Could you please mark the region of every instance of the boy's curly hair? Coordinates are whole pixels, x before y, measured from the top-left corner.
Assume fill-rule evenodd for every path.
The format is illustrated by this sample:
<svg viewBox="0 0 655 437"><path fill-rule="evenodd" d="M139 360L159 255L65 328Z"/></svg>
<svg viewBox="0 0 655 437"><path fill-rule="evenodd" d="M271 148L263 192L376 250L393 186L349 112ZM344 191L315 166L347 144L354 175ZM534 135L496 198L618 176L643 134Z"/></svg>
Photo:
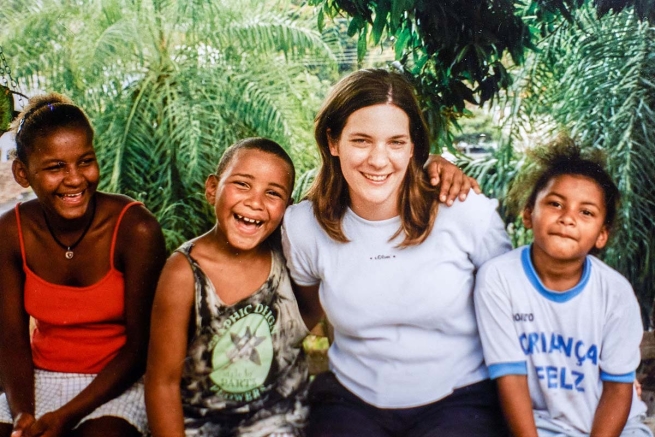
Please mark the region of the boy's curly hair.
<svg viewBox="0 0 655 437"><path fill-rule="evenodd" d="M506 202L510 210L518 215L522 211L527 208L533 208L538 194L554 177L565 175L579 175L593 180L600 186L604 194L605 208L605 226L609 230L614 226L620 199L620 192L605 167L606 158L602 151L591 148L584 150L570 137L562 135L550 143L533 149L528 152L527 164L512 184L507 196Z"/></svg>

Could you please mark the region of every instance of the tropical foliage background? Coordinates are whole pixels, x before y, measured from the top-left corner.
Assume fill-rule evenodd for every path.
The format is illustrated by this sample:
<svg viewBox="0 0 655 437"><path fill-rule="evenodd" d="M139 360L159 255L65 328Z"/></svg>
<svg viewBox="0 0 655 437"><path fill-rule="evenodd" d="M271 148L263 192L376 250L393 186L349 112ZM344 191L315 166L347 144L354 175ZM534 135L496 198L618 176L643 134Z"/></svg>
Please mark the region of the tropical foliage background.
<svg viewBox="0 0 655 437"><path fill-rule="evenodd" d="M523 150L565 131L585 146L606 150L611 171L624 195L620 223L603 257L633 282L647 319L654 298L655 263L653 259L655 199L653 137L655 130L655 3L642 0L217 0L42 0L38 2L7 0L0 10L0 44L24 90L56 90L69 95L89 112L97 131L97 146L106 189L125 193L144 201L163 224L170 248L211 227L212 217L201 196L203 179L211 172L224 148L241 137L259 135L274 138L290 151L300 175L317 164L311 133L312 119L328 88L342 74L371 62L370 57L392 61L416 84L433 134L435 152L445 147L457 155L456 141L463 136L475 137L484 123L476 113L493 122L500 146L493 155L474 160L458 155L462 164L479 179L487 193L502 200L501 209L516 245L531 241L504 202L509 184L529 162ZM299 178L299 193L311 176Z"/></svg>
<svg viewBox="0 0 655 437"><path fill-rule="evenodd" d="M250 136L268 136L286 147L301 172L315 165L311 132L313 115L336 72L335 45L317 31L313 15L288 2L241 0L196 1L140 0L92 0L80 2L45 0L38 2L15 1L10 7L0 7L0 29L4 52L11 55L13 73L28 90L56 90L69 96L88 112L96 129L96 145L103 174L103 189L127 194L143 201L156 214L164 229L170 249L208 229L213 220L202 194L206 176L212 173L223 150L238 139Z"/></svg>
<svg viewBox="0 0 655 437"><path fill-rule="evenodd" d="M598 20L593 9L587 6L575 11L569 25L560 25L538 45L539 51L530 56L523 68L517 71L515 84L507 96L509 112L506 142L494 158L485 163L471 163L471 172L480 176L491 170L490 178L481 177L488 192L504 200L507 187L519 169L530 163L517 145L524 145L535 138L548 139L563 131L574 137L584 146L604 150L610 170L622 194L622 203L618 225L603 256L604 260L624 274L633 285L643 308L645 321L650 314L655 290L655 263L653 251L655 240L655 191L653 187L655 167L655 28L646 20L640 20L630 11L607 15ZM517 241L527 236L518 227ZM510 221L514 218L509 213L506 218Z"/></svg>

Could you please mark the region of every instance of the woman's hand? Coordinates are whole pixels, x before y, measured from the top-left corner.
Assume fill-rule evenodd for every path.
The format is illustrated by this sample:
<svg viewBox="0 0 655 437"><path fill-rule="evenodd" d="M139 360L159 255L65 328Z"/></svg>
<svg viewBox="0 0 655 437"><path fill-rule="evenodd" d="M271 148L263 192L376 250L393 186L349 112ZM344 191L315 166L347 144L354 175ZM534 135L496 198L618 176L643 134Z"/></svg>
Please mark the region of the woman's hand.
<svg viewBox="0 0 655 437"><path fill-rule="evenodd" d="M441 185L440 189L439 200L450 206L454 201L458 196L461 201L465 200L471 188L480 195L481 190L477 181L473 178L469 177L458 167L439 155L430 155L424 167L430 181L431 185L436 186Z"/></svg>

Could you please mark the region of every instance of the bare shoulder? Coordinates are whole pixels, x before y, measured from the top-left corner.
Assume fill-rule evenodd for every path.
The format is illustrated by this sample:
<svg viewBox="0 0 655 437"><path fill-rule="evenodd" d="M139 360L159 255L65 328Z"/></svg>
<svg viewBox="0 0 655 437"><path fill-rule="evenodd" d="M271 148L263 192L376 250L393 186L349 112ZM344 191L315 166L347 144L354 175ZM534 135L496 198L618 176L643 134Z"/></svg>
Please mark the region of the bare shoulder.
<svg viewBox="0 0 655 437"><path fill-rule="evenodd" d="M191 244L192 246L190 256L201 265L206 263L210 264L218 262L221 258L219 253L216 251L215 247L211 242L212 239L210 231L202 235L195 237L184 244L185 246ZM184 258L186 258L182 253L177 253Z"/></svg>
<svg viewBox="0 0 655 437"><path fill-rule="evenodd" d="M173 252L173 254L168 258L160 276L156 296L155 303L173 302L184 305L190 305L194 296L194 276L189 262L185 256L178 252Z"/></svg>
<svg viewBox="0 0 655 437"><path fill-rule="evenodd" d="M153 214L143 205L134 205L127 209L124 214L121 221L120 226L119 238L126 238L131 241L136 242L146 239L161 236L161 227ZM135 202L135 200L125 195L109 193L104 193L98 192L99 201L106 205L108 210L115 214L120 214L128 204Z"/></svg>
<svg viewBox="0 0 655 437"><path fill-rule="evenodd" d="M105 193L98 193L98 206L103 205L103 209L109 214L118 216L123 213L121 220L118 226L116 241L117 268L122 271L128 267L132 266L143 275L150 273L153 289L166 257L166 249L164 237L160 226L153 214L142 205L135 205L125 209L128 204L135 201L127 196Z"/></svg>
<svg viewBox="0 0 655 437"><path fill-rule="evenodd" d="M0 215L0 241L2 241L0 252L5 260L6 258L18 254L20 257L20 249L18 235L18 224L16 218L15 211L13 208Z"/></svg>
<svg viewBox="0 0 655 437"><path fill-rule="evenodd" d="M14 235L17 231L17 222L14 208L7 211L0 215L0 235Z"/></svg>
<svg viewBox="0 0 655 437"><path fill-rule="evenodd" d="M36 199L32 199L25 202L20 203L19 208L20 219L23 226L31 224L36 216L42 217L43 211L38 200ZM12 230L17 231L17 225L15 208L12 208L0 215L0 223L3 228L6 226L13 226Z"/></svg>
<svg viewBox="0 0 655 437"><path fill-rule="evenodd" d="M19 231L19 224L16 215L15 208L11 208L10 210L3 213L0 217L0 241L2 241L0 247L9 249L15 251L20 255ZM20 225L23 236L31 229L42 226L42 217L43 211L37 199L33 199L19 204Z"/></svg>
<svg viewBox="0 0 655 437"><path fill-rule="evenodd" d="M190 264L188 260L185 255L176 251L171 254L167 260L163 270L162 275L166 274L170 279L174 278L181 279L192 279L193 276Z"/></svg>

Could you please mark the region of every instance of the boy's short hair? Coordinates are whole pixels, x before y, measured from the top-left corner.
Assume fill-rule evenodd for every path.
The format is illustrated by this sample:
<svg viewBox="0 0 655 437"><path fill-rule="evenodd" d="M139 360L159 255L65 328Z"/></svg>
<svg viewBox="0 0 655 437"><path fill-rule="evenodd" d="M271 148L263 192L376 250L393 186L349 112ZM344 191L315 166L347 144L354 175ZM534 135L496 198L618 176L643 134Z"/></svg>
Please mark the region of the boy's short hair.
<svg viewBox="0 0 655 437"><path fill-rule="evenodd" d="M604 223L608 231L612 228L615 222L620 199L620 193L617 186L605 168L605 158L601 151L597 149L583 151L574 140L566 136L560 136L554 141L544 146L533 149L528 153L532 161L528 166L528 170L515 180L508 195L508 202L517 209L533 208L538 194L553 178L563 175L576 175L586 177L596 182L602 188L606 211ZM526 196L526 187L531 187Z"/></svg>
<svg viewBox="0 0 655 437"><path fill-rule="evenodd" d="M230 163L239 150L257 150L275 155L287 163L290 168L291 185L289 193L292 194L295 180L295 167L289 155L279 144L272 140L260 137L249 137L241 140L228 147L224 152L217 166L215 174L220 178L222 174Z"/></svg>

